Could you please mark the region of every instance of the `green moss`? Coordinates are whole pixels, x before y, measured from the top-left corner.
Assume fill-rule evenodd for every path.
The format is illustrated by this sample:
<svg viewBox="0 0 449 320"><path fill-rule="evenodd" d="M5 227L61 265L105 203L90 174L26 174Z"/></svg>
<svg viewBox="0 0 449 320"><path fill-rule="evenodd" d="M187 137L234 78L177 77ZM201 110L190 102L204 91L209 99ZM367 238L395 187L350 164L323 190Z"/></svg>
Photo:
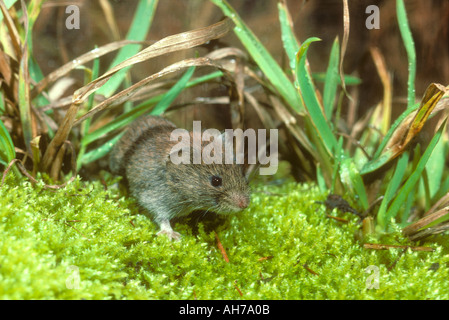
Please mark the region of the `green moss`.
<svg viewBox="0 0 449 320"><path fill-rule="evenodd" d="M171 242L167 238L155 236L156 227L145 215L136 214L139 210L133 201L119 196L119 190L112 188L110 178L108 191L100 182L89 183L77 180L64 189L55 192L43 189L42 184L33 188L29 182L14 183L10 175L0 191L0 299L7 299L288 299L449 299L449 256L446 236L441 236L426 244L435 248L434 252L373 251L365 249L355 240L354 235L358 229L357 218L349 214L342 215L351 222L344 225L326 217L324 207L314 201L323 201L326 196L315 187L288 182L278 186L261 186L255 188L250 209L227 218L223 224L214 226L231 262L226 263L217 247L215 237L207 222L201 222L197 230L184 221L179 222L173 227L184 235L181 242ZM366 289L366 281L372 275L364 271L368 266L375 266L379 272L379 289ZM391 244L397 244L400 235L390 236ZM73 288L77 283L76 273L79 272L79 289ZM241 298L236 286L243 292Z"/></svg>

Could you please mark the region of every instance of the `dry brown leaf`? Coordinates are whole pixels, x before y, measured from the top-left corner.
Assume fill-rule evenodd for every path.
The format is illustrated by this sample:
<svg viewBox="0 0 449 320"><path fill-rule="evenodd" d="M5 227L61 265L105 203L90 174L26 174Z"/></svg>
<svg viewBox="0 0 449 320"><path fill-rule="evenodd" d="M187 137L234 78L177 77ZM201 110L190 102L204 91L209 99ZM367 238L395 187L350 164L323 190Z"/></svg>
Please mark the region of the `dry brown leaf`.
<svg viewBox="0 0 449 320"><path fill-rule="evenodd" d="M4 18L4 21L8 29L10 36L11 42L13 46L15 53L15 57L18 62L21 58L22 51L20 37L18 32L15 26L15 24L3 0L1 0L0 3L0 8Z"/></svg>
<svg viewBox="0 0 449 320"><path fill-rule="evenodd" d="M120 38L120 35L118 27L114 17L113 7L111 5L108 0L99 0L99 3L102 9L111 34L113 39L117 42Z"/></svg>
<svg viewBox="0 0 449 320"><path fill-rule="evenodd" d="M384 136L390 127L391 116L392 100L392 88L391 77L389 73L383 56L380 51L378 47L371 47L370 51L378 73L382 83L384 91L382 107L382 119L381 123L382 123L381 131Z"/></svg>
<svg viewBox="0 0 449 320"><path fill-rule="evenodd" d="M410 249L413 251L425 251L430 252L434 251L434 249L429 247L419 247L400 245L395 245L381 244L377 244L365 243L364 246L365 249L383 250L394 249Z"/></svg>
<svg viewBox="0 0 449 320"><path fill-rule="evenodd" d="M155 80L168 74L182 70L182 69L194 66L205 66L214 67L220 69L231 78L231 77L227 71L221 68L221 65L214 62L207 58L193 58L191 59L186 59L173 64L154 74L142 80L128 88L107 99L102 102L85 114L76 120L73 125L77 125L86 119L107 108L111 106L120 104L128 100L150 82Z"/></svg>
<svg viewBox="0 0 449 320"><path fill-rule="evenodd" d="M165 38L146 48L135 55L119 64L104 74L78 90L74 93L73 102L76 104L80 104L92 93L97 90L109 80L115 73L124 68L150 59L164 54L194 47L223 36L231 29L231 22L227 17L226 19L207 27L194 30L170 36Z"/></svg>
<svg viewBox="0 0 449 320"><path fill-rule="evenodd" d="M397 128L388 143L385 149L393 151L394 157L396 157L403 152L410 141L420 132L428 118L447 89L440 84L432 83L427 89L422 99L420 107L405 118Z"/></svg>
<svg viewBox="0 0 449 320"><path fill-rule="evenodd" d="M441 209L437 211L427 215L422 218L414 223L406 227L402 230L403 234L407 236L410 236L417 232L421 229L426 227L426 226L449 213L449 206L446 207Z"/></svg>
<svg viewBox="0 0 449 320"><path fill-rule="evenodd" d="M121 41L113 42L92 50L76 58L60 67L49 74L36 85L32 93L33 98L37 95L51 83L62 77L66 75L71 71L79 66L84 64L94 59L102 56L130 44L142 44L146 42L133 41L129 40L123 40Z"/></svg>
<svg viewBox="0 0 449 320"><path fill-rule="evenodd" d="M339 68L342 88L347 96L349 97L348 93L347 92L345 83L344 78L343 62L347 47L348 39L349 41L350 19L348 2L347 0L343 0L343 20L344 30L342 43L341 45L340 64ZM349 127L352 124L348 124Z"/></svg>

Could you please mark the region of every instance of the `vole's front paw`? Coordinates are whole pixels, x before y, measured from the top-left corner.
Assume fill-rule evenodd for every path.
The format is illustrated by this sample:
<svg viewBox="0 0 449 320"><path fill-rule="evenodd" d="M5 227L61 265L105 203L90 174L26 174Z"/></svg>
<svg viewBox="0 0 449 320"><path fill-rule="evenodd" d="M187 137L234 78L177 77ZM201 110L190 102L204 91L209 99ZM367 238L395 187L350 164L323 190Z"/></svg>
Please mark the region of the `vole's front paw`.
<svg viewBox="0 0 449 320"><path fill-rule="evenodd" d="M173 231L173 230L168 219L161 219L163 220L159 223L160 227L160 231L156 234L159 236L160 235L166 235L169 239L173 239L177 241L179 241L181 238L181 234L177 232Z"/></svg>
<svg viewBox="0 0 449 320"><path fill-rule="evenodd" d="M182 237L180 233L176 232L171 229L170 230L166 229L161 229L157 234L158 236L162 235L166 235L169 239L174 239L172 240L180 241L181 237Z"/></svg>

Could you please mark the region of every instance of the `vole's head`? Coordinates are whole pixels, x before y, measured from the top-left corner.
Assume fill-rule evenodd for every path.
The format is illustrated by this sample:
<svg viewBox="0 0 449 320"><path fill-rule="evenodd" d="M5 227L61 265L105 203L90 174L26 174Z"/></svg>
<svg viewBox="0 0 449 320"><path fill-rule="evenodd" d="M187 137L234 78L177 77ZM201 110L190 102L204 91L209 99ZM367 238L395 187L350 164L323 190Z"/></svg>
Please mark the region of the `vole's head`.
<svg viewBox="0 0 449 320"><path fill-rule="evenodd" d="M194 164L193 155L196 151L190 147L190 164L176 164L168 160L166 166L168 184L185 199L185 204L195 210L201 210L212 211L216 213L223 214L238 212L248 207L250 202L250 188L248 184L245 167L238 164L218 164L212 163L206 159L202 158L201 164Z"/></svg>

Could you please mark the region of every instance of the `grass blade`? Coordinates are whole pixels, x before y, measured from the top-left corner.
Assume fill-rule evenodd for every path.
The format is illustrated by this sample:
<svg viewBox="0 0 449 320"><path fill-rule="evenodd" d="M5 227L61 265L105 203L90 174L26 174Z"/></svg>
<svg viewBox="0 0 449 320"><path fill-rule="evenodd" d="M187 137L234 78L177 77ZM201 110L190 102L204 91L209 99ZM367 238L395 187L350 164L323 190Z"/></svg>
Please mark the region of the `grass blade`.
<svg viewBox="0 0 449 320"><path fill-rule="evenodd" d="M415 101L415 90L416 64L416 54L415 49L414 42L408 22L405 6L403 0L397 0L396 3L397 16L400 32L406 49L408 60L409 71L408 84L407 107L409 108L414 105Z"/></svg>
<svg viewBox="0 0 449 320"><path fill-rule="evenodd" d="M144 40L151 26L158 2L158 0L140 0L136 9L135 15L126 38L127 40L140 41ZM99 93L107 97L111 96L117 89L125 78L126 74L130 67L127 67L122 69L111 78L106 85L99 89ZM139 50L140 46L137 45L133 46L122 47L111 64L109 69L110 69L136 54Z"/></svg>
<svg viewBox="0 0 449 320"><path fill-rule="evenodd" d="M107 155L118 140L123 136L124 132L122 132L101 146L91 151L84 154L81 160L83 165L97 160Z"/></svg>
<svg viewBox="0 0 449 320"><path fill-rule="evenodd" d="M352 158L346 158L341 161L340 166L340 175L342 182L344 182L351 192L351 194L356 196L360 202L364 210L368 209L369 205L366 190L362 179L360 174L357 169L354 162Z"/></svg>
<svg viewBox="0 0 449 320"><path fill-rule="evenodd" d="M9 133L0 118L0 163L6 166L9 162L16 158L15 150L14 145Z"/></svg>
<svg viewBox="0 0 449 320"><path fill-rule="evenodd" d="M285 51L288 57L291 70L295 70L296 58L296 54L299 50L299 45L293 31L293 24L285 2L286 1L281 1L283 2L278 2L278 6L279 18L281 28L282 40Z"/></svg>
<svg viewBox="0 0 449 320"><path fill-rule="evenodd" d="M263 72L270 82L276 89L291 108L300 113L304 108L297 92L294 86L290 80L285 74L278 64L255 35L246 25L234 9L230 6L228 2L224 0L210 0L222 10L224 14L232 20L235 24L234 32Z"/></svg>
<svg viewBox="0 0 449 320"><path fill-rule="evenodd" d="M296 75L299 86L300 92L307 110L309 114L316 132L316 135L321 137L321 139L326 147L329 154L333 154L336 150L337 145L337 141L324 115L315 92L315 90L311 79L306 69L306 57L308 48L311 43L315 41L321 40L317 38L309 38L304 42L299 51L296 58Z"/></svg>
<svg viewBox="0 0 449 320"><path fill-rule="evenodd" d="M324 84L323 97L323 105L325 113L327 119L331 119L332 115L333 107L336 95L338 85L341 81L339 74L339 61L340 57L339 50L339 42L337 37L334 41L331 51L330 56L329 62L327 70Z"/></svg>
<svg viewBox="0 0 449 320"><path fill-rule="evenodd" d="M383 230L388 222L386 218L386 214L387 208L397 191L401 183L405 173L409 160L409 156L406 151L399 159L396 166L393 176L389 182L383 199L380 207L378 211L377 218L378 224Z"/></svg>
<svg viewBox="0 0 449 320"><path fill-rule="evenodd" d="M386 224L390 218L396 216L411 191L415 186L419 179L434 149L441 137L446 127L447 119L446 119L432 139L421 158L420 158L415 170L413 172L409 177L403 186L400 190L399 193L389 208L383 219L382 223Z"/></svg>
<svg viewBox="0 0 449 320"><path fill-rule="evenodd" d="M226 19L207 27L194 30L166 37L139 52L130 58L120 63L101 76L76 91L73 96L73 100L75 104L81 104L89 95L98 90L115 74L122 69L150 59L163 54L195 47L211 40L219 38L223 36L229 31L230 25L230 21Z"/></svg>
<svg viewBox="0 0 449 320"><path fill-rule="evenodd" d="M358 85L362 83L361 79L355 76L349 75L344 75L344 81L346 85L347 86L351 86ZM313 72L312 75L312 79L317 82L322 82L323 84L326 80L326 77L327 73L323 72ZM337 80L337 84L341 85L341 79L340 76Z"/></svg>

